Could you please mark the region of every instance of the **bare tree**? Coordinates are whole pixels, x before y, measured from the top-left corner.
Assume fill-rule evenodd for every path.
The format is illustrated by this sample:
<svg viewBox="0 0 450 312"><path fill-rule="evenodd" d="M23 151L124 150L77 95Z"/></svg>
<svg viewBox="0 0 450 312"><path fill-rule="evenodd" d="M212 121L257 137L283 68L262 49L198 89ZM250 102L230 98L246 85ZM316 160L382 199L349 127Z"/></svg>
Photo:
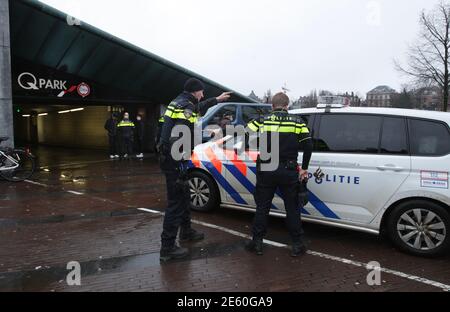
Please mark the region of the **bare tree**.
<svg viewBox="0 0 450 312"><path fill-rule="evenodd" d="M450 76L449 69L450 47L450 4L442 0L434 10L427 14L424 10L421 14L420 21L421 30L420 35L416 43L410 47L407 54L408 58L408 62L406 66L402 66L398 61L395 61L397 70L412 77L418 86L428 86L437 85L442 90L443 102L443 111L447 111L449 98L449 89L450 85L449 80Z"/></svg>

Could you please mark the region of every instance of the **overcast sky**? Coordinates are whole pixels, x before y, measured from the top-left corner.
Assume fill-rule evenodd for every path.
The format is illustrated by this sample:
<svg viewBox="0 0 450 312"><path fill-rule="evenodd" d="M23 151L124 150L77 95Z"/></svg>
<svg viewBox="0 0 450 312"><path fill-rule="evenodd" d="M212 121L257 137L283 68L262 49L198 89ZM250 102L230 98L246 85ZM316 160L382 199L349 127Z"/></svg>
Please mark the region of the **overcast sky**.
<svg viewBox="0 0 450 312"><path fill-rule="evenodd" d="M405 79L394 70L393 58L403 59L409 43L413 42L417 36L419 15L423 9L429 10L437 4L437 0L274 0L230 0L226 1L204 0L42 0L44 2L103 30L242 93L249 94L253 89L260 97L268 88L278 92L285 83L290 90L291 98L307 94L313 89L326 89L335 92L354 91L364 95L377 85L388 85L398 90Z"/></svg>

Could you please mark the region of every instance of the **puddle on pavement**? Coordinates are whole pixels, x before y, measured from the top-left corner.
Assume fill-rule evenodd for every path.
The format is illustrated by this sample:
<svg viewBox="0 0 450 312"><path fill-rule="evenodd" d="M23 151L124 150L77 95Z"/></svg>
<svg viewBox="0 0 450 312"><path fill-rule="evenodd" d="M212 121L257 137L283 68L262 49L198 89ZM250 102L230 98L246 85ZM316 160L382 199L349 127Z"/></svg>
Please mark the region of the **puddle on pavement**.
<svg viewBox="0 0 450 312"><path fill-rule="evenodd" d="M81 278L98 274L115 273L129 271L143 270L147 268L164 265L167 266L173 263L177 263L226 255L234 251L239 250L244 248L244 241L235 241L230 244L214 244L190 248L190 256L184 259L165 263L160 263L159 252L140 255L126 256L122 257L96 260L80 263L81 269ZM0 273L0 292L7 291L49 291L61 284L63 288L66 284L67 275L71 272L65 266L55 267L44 267L35 270L16 272Z"/></svg>

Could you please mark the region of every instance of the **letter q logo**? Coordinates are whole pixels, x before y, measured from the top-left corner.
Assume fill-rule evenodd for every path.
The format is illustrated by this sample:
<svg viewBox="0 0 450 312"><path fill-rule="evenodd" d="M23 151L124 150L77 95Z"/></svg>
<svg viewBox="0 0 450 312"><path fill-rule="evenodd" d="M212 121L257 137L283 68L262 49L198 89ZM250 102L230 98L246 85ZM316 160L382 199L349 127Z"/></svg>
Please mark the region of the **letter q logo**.
<svg viewBox="0 0 450 312"><path fill-rule="evenodd" d="M33 74L26 72L19 75L18 80L18 82L19 86L26 90L39 90L39 88L37 85L37 79Z"/></svg>

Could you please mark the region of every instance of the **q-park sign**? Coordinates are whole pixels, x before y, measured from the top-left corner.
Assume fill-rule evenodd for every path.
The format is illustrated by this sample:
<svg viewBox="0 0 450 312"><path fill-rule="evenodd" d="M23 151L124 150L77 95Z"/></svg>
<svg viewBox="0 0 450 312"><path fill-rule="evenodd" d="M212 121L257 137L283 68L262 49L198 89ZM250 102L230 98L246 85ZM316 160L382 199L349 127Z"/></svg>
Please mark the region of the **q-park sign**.
<svg viewBox="0 0 450 312"><path fill-rule="evenodd" d="M83 82L79 84L68 86L67 80L49 79L42 78L35 75L29 72L22 72L18 77L18 84L22 89L27 90L33 90L37 91L44 90L60 91L57 96L59 97L63 97L67 94L72 93L75 91L83 98L90 94L90 89L89 85Z"/></svg>

